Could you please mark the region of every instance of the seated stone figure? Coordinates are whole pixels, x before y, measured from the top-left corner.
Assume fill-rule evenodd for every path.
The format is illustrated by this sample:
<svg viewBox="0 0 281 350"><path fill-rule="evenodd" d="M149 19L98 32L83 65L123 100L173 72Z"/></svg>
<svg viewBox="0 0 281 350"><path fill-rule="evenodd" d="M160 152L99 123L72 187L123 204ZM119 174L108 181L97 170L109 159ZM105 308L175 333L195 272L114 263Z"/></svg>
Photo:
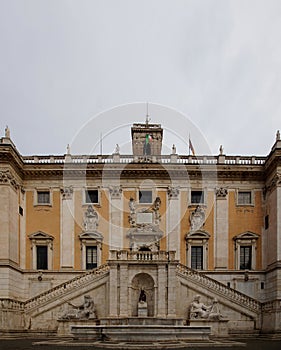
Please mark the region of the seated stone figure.
<svg viewBox="0 0 281 350"><path fill-rule="evenodd" d="M219 308L218 301L215 297L213 300L213 301L209 315L209 319L211 320L218 321L222 319L223 318L222 313L221 315Z"/></svg>
<svg viewBox="0 0 281 350"><path fill-rule="evenodd" d="M89 295L85 295L87 296L84 296L84 300L83 304L76 306L70 303L67 303L73 308L68 310L62 315L60 319L66 319L64 320L75 319L95 319L97 318L96 309L94 302L94 301Z"/></svg>
<svg viewBox="0 0 281 350"><path fill-rule="evenodd" d="M204 318L208 318L212 307L212 304L211 306L207 306L200 302L200 295L196 295L193 299L193 300L190 306L190 317L191 319Z"/></svg>

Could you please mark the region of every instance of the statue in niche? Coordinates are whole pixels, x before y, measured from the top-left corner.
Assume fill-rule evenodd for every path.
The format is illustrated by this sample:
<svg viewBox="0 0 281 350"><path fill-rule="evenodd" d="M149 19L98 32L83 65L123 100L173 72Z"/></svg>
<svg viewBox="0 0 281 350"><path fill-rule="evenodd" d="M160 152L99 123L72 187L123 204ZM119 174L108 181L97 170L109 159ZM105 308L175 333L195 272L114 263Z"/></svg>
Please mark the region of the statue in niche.
<svg viewBox="0 0 281 350"><path fill-rule="evenodd" d="M205 214L204 209L200 206L198 205L196 208L190 215L191 231L195 231L200 229L203 225L205 220Z"/></svg>
<svg viewBox="0 0 281 350"><path fill-rule="evenodd" d="M146 294L143 288L141 288L139 299L140 304L141 303L145 303L146 301Z"/></svg>
<svg viewBox="0 0 281 350"><path fill-rule="evenodd" d="M92 231L96 231L97 230L98 222L98 215L97 213L91 205L89 205L86 212L85 211L84 228L86 232Z"/></svg>
<svg viewBox="0 0 281 350"><path fill-rule="evenodd" d="M76 306L71 303L68 303L72 308L68 310L62 315L60 319L66 320L75 319L96 319L97 317L96 308L94 302L94 301L89 295L85 295L84 298L84 302L80 305Z"/></svg>

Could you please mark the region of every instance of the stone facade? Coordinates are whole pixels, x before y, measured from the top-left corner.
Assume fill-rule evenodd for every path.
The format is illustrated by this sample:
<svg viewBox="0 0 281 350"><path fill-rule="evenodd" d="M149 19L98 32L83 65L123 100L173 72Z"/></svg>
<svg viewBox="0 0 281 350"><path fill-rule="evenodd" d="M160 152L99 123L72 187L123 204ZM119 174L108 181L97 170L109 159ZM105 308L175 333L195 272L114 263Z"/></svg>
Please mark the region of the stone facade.
<svg viewBox="0 0 281 350"><path fill-rule="evenodd" d="M177 325L213 323L213 335L243 332L281 332L281 225L280 221L281 195L281 141L277 138L269 155L264 157L204 156L177 155L174 147L171 155L161 155L163 131L160 124L145 124L134 124L132 129L133 155L121 155L119 146L115 153L106 157L70 155L70 149L65 156L22 156L11 141L9 132L0 140L0 197L2 205L0 216L0 329L4 331L25 330L51 331L66 334L69 328L61 319L69 304L80 305L86 295L94 301L97 317L101 323L118 325L139 322L172 322ZM208 304L217 299L224 320L189 319L188 307L197 294ZM139 313L139 296L141 290L145 291L147 308ZM141 153L150 141L150 154Z"/></svg>

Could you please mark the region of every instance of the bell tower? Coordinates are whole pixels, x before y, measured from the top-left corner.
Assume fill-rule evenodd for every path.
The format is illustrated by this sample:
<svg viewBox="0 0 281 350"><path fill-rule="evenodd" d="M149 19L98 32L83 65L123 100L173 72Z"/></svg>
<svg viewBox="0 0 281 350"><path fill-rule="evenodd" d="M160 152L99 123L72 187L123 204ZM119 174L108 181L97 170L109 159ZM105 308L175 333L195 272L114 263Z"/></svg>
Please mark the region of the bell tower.
<svg viewBox="0 0 281 350"><path fill-rule="evenodd" d="M142 123L133 124L131 129L132 143L133 155L139 157L148 157L153 156L160 157L162 148L163 130L160 124L153 124L149 123L149 119L147 114L146 123L140 124Z"/></svg>

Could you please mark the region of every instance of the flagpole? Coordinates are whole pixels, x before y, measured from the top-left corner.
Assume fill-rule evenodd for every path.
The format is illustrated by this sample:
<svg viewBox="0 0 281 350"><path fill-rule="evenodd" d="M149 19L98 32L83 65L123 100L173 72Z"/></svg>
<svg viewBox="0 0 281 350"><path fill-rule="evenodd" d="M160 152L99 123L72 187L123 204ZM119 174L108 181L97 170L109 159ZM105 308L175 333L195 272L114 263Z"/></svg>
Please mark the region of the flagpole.
<svg viewBox="0 0 281 350"><path fill-rule="evenodd" d="M189 139L188 143L189 153L189 157L190 155L190 132L189 135Z"/></svg>
<svg viewBox="0 0 281 350"><path fill-rule="evenodd" d="M102 147L102 133L100 133L100 155L102 155L102 150L103 152Z"/></svg>

